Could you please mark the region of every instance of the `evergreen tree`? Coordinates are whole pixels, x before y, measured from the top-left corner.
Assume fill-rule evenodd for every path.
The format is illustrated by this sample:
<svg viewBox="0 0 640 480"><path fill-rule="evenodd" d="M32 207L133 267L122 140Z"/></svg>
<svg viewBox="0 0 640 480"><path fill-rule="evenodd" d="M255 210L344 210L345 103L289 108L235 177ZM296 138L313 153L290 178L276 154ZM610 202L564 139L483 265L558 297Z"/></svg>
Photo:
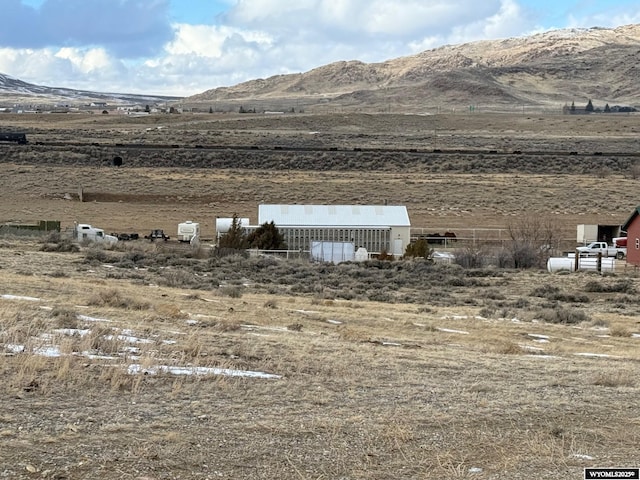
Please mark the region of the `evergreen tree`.
<svg viewBox="0 0 640 480"><path fill-rule="evenodd" d="M573 115L574 114L576 110L575 103L576 102L572 102L570 109L570 111Z"/></svg>
<svg viewBox="0 0 640 480"><path fill-rule="evenodd" d="M218 248L223 249L245 249L248 247L247 236L245 230L242 226L237 214L234 214L231 225L227 233L221 236L218 243Z"/></svg>
<svg viewBox="0 0 640 480"><path fill-rule="evenodd" d="M431 254L431 250L429 247L427 242L423 239L419 239L415 242L407 245L404 256L407 257L414 257L427 258Z"/></svg>
<svg viewBox="0 0 640 480"><path fill-rule="evenodd" d="M592 103L591 99L589 99L587 104L585 108L585 112L586 112L590 113L594 111L594 107Z"/></svg>
<svg viewBox="0 0 640 480"><path fill-rule="evenodd" d="M611 111L609 104L607 103L604 108L604 112L606 113L610 113Z"/></svg>
<svg viewBox="0 0 640 480"><path fill-rule="evenodd" d="M261 250L283 250L287 248L283 235L278 230L274 222L273 221L265 223L260 226L246 238L249 248L253 248Z"/></svg>

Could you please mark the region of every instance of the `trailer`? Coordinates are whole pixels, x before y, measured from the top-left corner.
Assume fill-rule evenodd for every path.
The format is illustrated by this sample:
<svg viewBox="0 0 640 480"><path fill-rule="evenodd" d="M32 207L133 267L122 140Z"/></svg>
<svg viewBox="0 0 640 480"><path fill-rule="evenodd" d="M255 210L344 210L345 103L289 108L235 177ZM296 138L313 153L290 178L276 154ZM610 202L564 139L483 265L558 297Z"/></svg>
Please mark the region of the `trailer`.
<svg viewBox="0 0 640 480"><path fill-rule="evenodd" d="M178 241L183 242L189 242L200 237L200 224L188 220L188 221L178 224L177 237Z"/></svg>

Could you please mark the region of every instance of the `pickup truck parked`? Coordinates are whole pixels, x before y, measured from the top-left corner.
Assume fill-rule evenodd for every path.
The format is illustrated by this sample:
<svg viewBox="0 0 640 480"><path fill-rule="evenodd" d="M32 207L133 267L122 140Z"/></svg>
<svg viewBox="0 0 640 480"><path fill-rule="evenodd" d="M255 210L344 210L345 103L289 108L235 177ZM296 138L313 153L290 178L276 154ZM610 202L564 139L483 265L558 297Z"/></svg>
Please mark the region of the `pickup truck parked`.
<svg viewBox="0 0 640 480"><path fill-rule="evenodd" d="M591 256L596 256L601 253L603 257L614 257L618 259L624 259L626 256L626 247L622 247L610 246L605 242L593 242L585 246L577 247L577 251L580 255Z"/></svg>

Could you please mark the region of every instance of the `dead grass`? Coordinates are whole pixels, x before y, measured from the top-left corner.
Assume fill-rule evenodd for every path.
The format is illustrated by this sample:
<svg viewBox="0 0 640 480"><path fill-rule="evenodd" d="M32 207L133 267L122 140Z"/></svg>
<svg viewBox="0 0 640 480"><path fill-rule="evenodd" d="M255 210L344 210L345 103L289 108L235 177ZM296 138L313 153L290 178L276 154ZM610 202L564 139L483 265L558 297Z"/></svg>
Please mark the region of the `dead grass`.
<svg viewBox="0 0 640 480"><path fill-rule="evenodd" d="M393 268L345 266L319 269L296 261L267 269L249 258L209 259L202 252L142 241L121 244L113 250L41 251L41 242L9 237L0 240L2 290L0 300L0 382L5 388L0 407L0 473L10 478L283 478L413 479L418 478L580 478L585 466L639 465L637 409L639 364L635 296L640 280L634 271L618 271L614 276L566 275L397 263ZM171 233L173 225L188 218L200 221L212 237L214 217L237 214L254 218L257 202L407 203L413 223L437 230L505 225L524 209L557 219L575 240L575 223L623 222L633 205L634 181L615 169L606 177L617 189L607 189L593 171L574 174L501 173L482 159L426 160L435 171L409 164L406 170L320 171L188 168L167 165L152 169L126 165L122 170L84 166L82 154L74 155L74 169L47 163L34 166L22 150L0 180L0 217L91 222L111 231L141 231L160 227ZM442 129L445 146L495 143L513 148L573 140L576 119L560 117L538 119L425 119L452 123ZM267 139L265 128L293 139L303 127L238 120L206 124L227 141ZM393 138L378 131L363 138L329 133L331 141L422 145L424 122L396 117L406 135ZM380 119L357 116L346 119L319 118L304 130L326 130L352 131L354 122L364 131ZM75 193L79 185L120 198L122 203L63 201L64 192ZM106 124L86 128L112 139L125 126L99 118ZM586 130L583 148L607 149L588 129L605 128L600 119ZM168 139L190 130L185 118L173 119ZM265 372L281 378L231 376L232 371ZM54 133L62 138L78 135L76 123ZM618 145L635 149L631 135ZM444 168L467 168L469 172L450 174ZM113 152L99 149L92 153L106 158Z"/></svg>

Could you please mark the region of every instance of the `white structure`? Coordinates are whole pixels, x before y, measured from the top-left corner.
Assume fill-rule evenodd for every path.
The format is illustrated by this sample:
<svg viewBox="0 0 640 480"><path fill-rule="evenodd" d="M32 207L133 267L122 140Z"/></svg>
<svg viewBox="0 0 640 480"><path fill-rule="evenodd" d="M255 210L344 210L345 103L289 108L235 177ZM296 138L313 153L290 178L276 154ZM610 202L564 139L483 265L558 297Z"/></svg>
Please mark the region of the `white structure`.
<svg viewBox="0 0 640 480"><path fill-rule="evenodd" d="M108 245L113 245L118 242L118 238L114 236L105 234L103 229L96 228L88 224L77 224L76 222L73 232L73 237L79 242L91 242L104 243Z"/></svg>
<svg viewBox="0 0 640 480"><path fill-rule="evenodd" d="M591 242L600 241L611 243L613 238L620 237L621 235L621 225L608 225L586 224L577 224L577 243L580 245L586 245Z"/></svg>
<svg viewBox="0 0 640 480"><path fill-rule="evenodd" d="M338 263L355 260L354 244L350 242L336 242L316 241L312 241L311 246L311 256L312 260L325 262Z"/></svg>
<svg viewBox="0 0 640 480"><path fill-rule="evenodd" d="M229 217L217 217L216 220L216 238L219 239L223 235L229 232L233 223L233 218ZM245 228L249 227L250 223L250 218L237 218L238 223L240 227Z"/></svg>
<svg viewBox="0 0 640 480"><path fill-rule="evenodd" d="M550 273L553 273L561 271L567 271L572 272L576 270L576 262L575 255L571 256L565 257L550 257L547 262L547 268ZM591 257L578 257L578 270L598 271L598 262L597 258ZM600 267L601 271L606 272L611 272L615 271L615 258L601 258Z"/></svg>
<svg viewBox="0 0 640 480"><path fill-rule="evenodd" d="M178 224L177 239L181 242L191 242L193 238L198 238L200 234L200 224L188 220L188 221Z"/></svg>
<svg viewBox="0 0 640 480"><path fill-rule="evenodd" d="M273 222L283 236L289 250L311 251L312 242L347 242L353 244L354 251L363 246L369 253L378 254L384 251L395 256L402 256L410 240L410 220L405 206L372 205L272 205L259 205L258 225Z"/></svg>

